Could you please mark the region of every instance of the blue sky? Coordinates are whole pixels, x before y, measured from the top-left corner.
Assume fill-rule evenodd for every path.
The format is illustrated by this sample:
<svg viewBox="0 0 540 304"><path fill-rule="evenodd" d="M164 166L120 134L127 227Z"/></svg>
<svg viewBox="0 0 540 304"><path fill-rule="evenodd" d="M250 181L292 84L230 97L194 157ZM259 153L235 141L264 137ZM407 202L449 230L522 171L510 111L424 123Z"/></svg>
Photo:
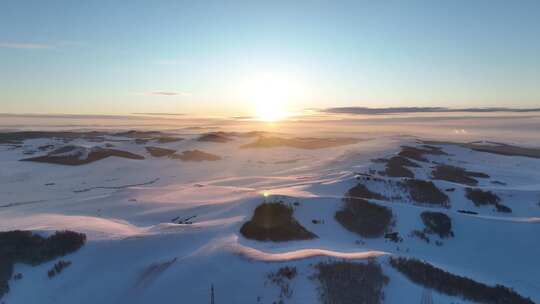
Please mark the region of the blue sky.
<svg viewBox="0 0 540 304"><path fill-rule="evenodd" d="M249 115L257 103L267 102L275 90L287 90L286 103L287 110L344 106L364 106L371 107L414 106L482 107L486 106L534 107L540 104L540 1L193 1L43 1L5 0L0 3L0 112L19 113L82 113L109 114L143 112L161 112L238 115ZM276 85L253 85L259 78L262 83L269 79Z"/></svg>

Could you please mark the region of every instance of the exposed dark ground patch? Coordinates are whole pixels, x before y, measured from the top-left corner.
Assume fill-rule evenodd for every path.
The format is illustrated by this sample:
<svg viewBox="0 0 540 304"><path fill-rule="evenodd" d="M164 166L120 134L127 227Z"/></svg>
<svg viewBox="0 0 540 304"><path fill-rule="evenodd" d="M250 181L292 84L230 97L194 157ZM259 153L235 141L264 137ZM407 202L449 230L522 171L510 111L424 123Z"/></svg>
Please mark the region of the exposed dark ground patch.
<svg viewBox="0 0 540 304"><path fill-rule="evenodd" d="M449 155L441 149L443 148L426 145L421 146L423 147L402 146L400 151L398 155L404 157L423 162L427 162L429 160L424 155Z"/></svg>
<svg viewBox="0 0 540 304"><path fill-rule="evenodd" d="M80 138L95 141L104 141L104 136L110 134L106 132L91 131L93 132L80 132L58 131L22 131L20 132L0 132L0 142L11 143L21 143L26 140L32 139L45 138L57 139L67 141L69 141Z"/></svg>
<svg viewBox="0 0 540 304"><path fill-rule="evenodd" d="M449 155L441 149L443 148L441 147L440 147L432 145L427 144L423 144L421 147L430 151L430 154L439 155Z"/></svg>
<svg viewBox="0 0 540 304"><path fill-rule="evenodd" d="M175 142L183 140L183 138L177 137L173 134L168 134L163 132L157 131L146 131L130 130L130 131L111 134L114 136L127 137L135 140L135 144L145 144L150 141L155 141L158 143L168 143Z"/></svg>
<svg viewBox="0 0 540 304"><path fill-rule="evenodd" d="M26 140L42 138L55 139L67 142L77 139L82 139L94 142L102 142L109 139L105 137L125 137L133 139L148 140L156 139L164 136L168 136L167 134L159 131L145 131L129 130L131 131L115 132L93 131L85 132L63 131L31 131L9 132L0 132L0 143L4 143L19 144Z"/></svg>
<svg viewBox="0 0 540 304"><path fill-rule="evenodd" d="M476 143L466 144L471 149L476 151L509 156L518 156L534 158L540 158L540 148L532 148L522 147L501 143L496 143L496 145L485 145Z"/></svg>
<svg viewBox="0 0 540 304"><path fill-rule="evenodd" d="M513 210L509 207L505 205L501 204L496 204L495 207L497 212L506 213L511 213L512 211Z"/></svg>
<svg viewBox="0 0 540 304"><path fill-rule="evenodd" d="M441 191L435 186L433 182L429 181L414 179L407 179L402 183L402 187L406 188L408 191L412 200L419 203L432 205L436 205L444 207L449 207L449 199L447 195Z"/></svg>
<svg viewBox="0 0 540 304"><path fill-rule="evenodd" d="M220 156L195 149L196 150L190 150L184 151L180 154L172 154L170 157L174 159L178 159L184 161L194 161L198 162L203 161L217 161L222 159Z"/></svg>
<svg viewBox="0 0 540 304"><path fill-rule="evenodd" d="M15 263L21 263L33 265L38 265L56 258L76 251L84 245L86 241L86 236L80 233L69 231L58 231L54 234L46 238L39 235L34 234L30 231L18 231L0 232L0 298L9 291L9 281L13 274L13 268Z"/></svg>
<svg viewBox="0 0 540 304"><path fill-rule="evenodd" d="M287 138L264 136L260 136L257 140L251 143L243 145L239 148L247 149L245 148L266 148L287 147L301 149L320 149L340 146L353 144L357 143L361 141L360 139L350 138Z"/></svg>
<svg viewBox="0 0 540 304"><path fill-rule="evenodd" d="M173 134L168 134L163 132L157 131L146 131L130 130L130 131L115 133L111 135L113 136L126 137L134 140L136 144L145 144L151 141L156 141L154 142L165 144L163 143L168 143L177 142L183 140L183 138L177 137Z"/></svg>
<svg viewBox="0 0 540 304"><path fill-rule="evenodd" d="M410 236L418 238L424 241L429 244L430 242L430 240L427 234L424 230L413 230L410 235Z"/></svg>
<svg viewBox="0 0 540 304"><path fill-rule="evenodd" d="M352 194L346 193L346 196L353 197L361 197L370 199L374 199L403 202L407 201L414 203L422 204L428 206L450 208L450 202L449 197L442 191L431 181L427 180L413 179L406 178L397 180L382 178L368 174L359 173L356 178L361 181L355 188L351 188L350 191L353 191L357 194ZM386 190L384 195L371 191L366 185L372 185L375 184Z"/></svg>
<svg viewBox="0 0 540 304"><path fill-rule="evenodd" d="M263 131L250 131L246 132L228 132L228 134L240 137L248 138L255 137L268 136L272 133L271 132Z"/></svg>
<svg viewBox="0 0 540 304"><path fill-rule="evenodd" d="M500 197L496 194L490 191L484 191L480 189L476 188L466 188L465 194L466 198L470 200L478 207L487 205L491 205L495 206L497 212L507 213L511 213L512 211L510 208L500 203L501 201Z"/></svg>
<svg viewBox="0 0 540 304"><path fill-rule="evenodd" d="M386 167L384 172L384 175L391 177L403 177L414 178L414 174L411 170L405 167L420 167L419 165L412 161L402 156L395 156L391 158L386 162Z"/></svg>
<svg viewBox="0 0 540 304"><path fill-rule="evenodd" d="M22 159L19 161L26 161L48 163L74 166L87 164L101 160L110 157L117 157L136 160L141 160L145 157L129 152L120 150L97 147L90 149L86 158L80 158L80 154L72 154L60 155L63 153L67 153L78 148L77 146L66 146L59 148L44 156L33 157L31 158Z"/></svg>
<svg viewBox="0 0 540 304"><path fill-rule="evenodd" d="M261 241L272 241L276 242L298 240L304 240L316 238L317 236L303 227L293 216L293 209L282 202L272 202L270 203L264 203L258 206L255 210L252 218L241 227L240 232L244 237Z"/></svg>
<svg viewBox="0 0 540 304"><path fill-rule="evenodd" d="M0 138L0 145L2 145L15 146L20 147L21 141L12 140L8 139L4 139Z"/></svg>
<svg viewBox="0 0 540 304"><path fill-rule="evenodd" d="M476 206L489 205L494 205L499 203L501 198L494 193L490 191L484 191L480 189L474 188L466 188L466 197L473 202Z"/></svg>
<svg viewBox="0 0 540 304"><path fill-rule="evenodd" d="M170 136L162 136L157 138L156 137L156 142L162 144L171 143L181 141L184 139L182 138Z"/></svg>
<svg viewBox="0 0 540 304"><path fill-rule="evenodd" d="M445 141L422 141L427 144L450 145L454 145L459 146L470 149L475 151L508 156L517 156L535 158L540 158L540 148L524 147L502 143L496 142L485 142L487 143L477 142L464 143Z"/></svg>
<svg viewBox="0 0 540 304"><path fill-rule="evenodd" d="M396 258L390 257L390 264L393 268L400 272L413 282L422 286L433 289L441 293L452 296L459 296L467 300L480 303L503 304L535 304L532 300L520 295L510 288L501 285L491 286L477 282L469 278L460 276L453 274L424 262L414 259L409 259L401 257Z"/></svg>
<svg viewBox="0 0 540 304"><path fill-rule="evenodd" d="M131 138L136 139L134 138L145 139L150 139L165 136L165 133L158 131L144 131L134 130L131 130L127 131L119 132L111 134L112 136L125 137Z"/></svg>
<svg viewBox="0 0 540 304"><path fill-rule="evenodd" d="M154 157L162 157L169 156L175 153L176 151L176 150L158 147L154 147L150 146L149 147L145 147L145 148L150 155Z"/></svg>
<svg viewBox="0 0 540 304"><path fill-rule="evenodd" d="M390 158L388 162L389 163L393 163L396 165L402 166L413 167L417 168L421 166L418 164L404 157L399 156L395 156L391 158Z"/></svg>
<svg viewBox="0 0 540 304"><path fill-rule="evenodd" d="M382 200L386 199L384 196L378 193L374 192L370 190L364 185L360 183L348 190L347 195L348 197L357 198L373 199Z"/></svg>
<svg viewBox="0 0 540 304"><path fill-rule="evenodd" d="M297 270L295 266L285 266L278 269L277 271L269 273L267 276L268 281L275 285L280 289L279 300L277 303L285 303L283 302L285 299L289 299L293 296L293 291L290 287L290 283L297 275Z"/></svg>
<svg viewBox="0 0 540 304"><path fill-rule="evenodd" d="M344 204L341 210L337 211L335 214L335 219L345 228L350 231L358 234L363 237L370 238L382 237L390 228L393 224L393 212L387 207L372 203L364 199L354 198L344 198L343 201Z"/></svg>
<svg viewBox="0 0 540 304"><path fill-rule="evenodd" d="M56 263L53 266L47 273L48 277L51 278L52 278L60 274L64 269L68 267L72 264L70 261L61 260Z"/></svg>
<svg viewBox="0 0 540 304"><path fill-rule="evenodd" d="M489 178L489 175L480 172L468 171L465 169L460 167L448 165L437 165L432 173L432 179L443 180L473 186L478 184L478 181L474 178Z"/></svg>
<svg viewBox="0 0 540 304"><path fill-rule="evenodd" d="M442 238L453 237L454 235L452 228L452 223L450 217L444 213L438 212L431 212L425 211L420 214L422 221L426 227L425 231L429 233L434 233L438 235Z"/></svg>
<svg viewBox="0 0 540 304"><path fill-rule="evenodd" d="M207 133L200 136L196 141L203 142L226 143L233 140L228 133L224 132L210 132L212 133Z"/></svg>
<svg viewBox="0 0 540 304"><path fill-rule="evenodd" d="M389 278L383 273L379 264L372 260L365 263L356 263L344 261L334 262L322 262L315 265L317 272L313 277L321 283L318 289L320 301L324 304L346 304L357 303L374 304L383 303L384 299L384 286L388 284Z"/></svg>

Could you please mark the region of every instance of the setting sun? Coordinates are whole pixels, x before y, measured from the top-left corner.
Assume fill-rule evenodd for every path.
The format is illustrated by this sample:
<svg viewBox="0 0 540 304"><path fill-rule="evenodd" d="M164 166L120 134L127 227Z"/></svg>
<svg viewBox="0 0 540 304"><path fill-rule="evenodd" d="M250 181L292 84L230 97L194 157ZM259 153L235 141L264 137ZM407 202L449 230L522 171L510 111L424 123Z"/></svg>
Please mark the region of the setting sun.
<svg viewBox="0 0 540 304"><path fill-rule="evenodd" d="M256 104L256 116L258 120L271 122L276 121L283 119L288 115L282 104L278 102L274 104L271 102L262 101L258 101Z"/></svg>
<svg viewBox="0 0 540 304"><path fill-rule="evenodd" d="M300 98L303 91L299 82L289 75L283 74L271 73L267 72L258 74L252 77L241 85L241 94L246 103L250 104L254 114L257 120L273 122L283 119L290 115L292 104Z"/></svg>

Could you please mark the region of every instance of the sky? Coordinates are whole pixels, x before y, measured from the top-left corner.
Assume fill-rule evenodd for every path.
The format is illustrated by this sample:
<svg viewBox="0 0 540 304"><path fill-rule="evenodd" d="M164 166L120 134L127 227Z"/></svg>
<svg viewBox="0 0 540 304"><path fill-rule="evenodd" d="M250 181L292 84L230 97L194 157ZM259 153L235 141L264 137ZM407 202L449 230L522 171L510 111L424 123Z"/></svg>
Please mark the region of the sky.
<svg viewBox="0 0 540 304"><path fill-rule="evenodd" d="M509 1L396 1L155 1L143 0L115 1L1 0L0 5L0 113L61 113L84 114L177 113L204 115L240 115L279 116L282 111L294 112L307 108L325 108L345 106L376 107L438 106L449 107L539 107L540 100L540 0Z"/></svg>

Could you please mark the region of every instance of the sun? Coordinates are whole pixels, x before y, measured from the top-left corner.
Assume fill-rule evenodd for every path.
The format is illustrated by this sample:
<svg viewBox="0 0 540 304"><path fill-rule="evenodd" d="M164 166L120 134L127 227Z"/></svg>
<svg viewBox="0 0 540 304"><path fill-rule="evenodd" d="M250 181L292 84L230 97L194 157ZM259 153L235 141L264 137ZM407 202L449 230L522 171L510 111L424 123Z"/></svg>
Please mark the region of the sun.
<svg viewBox="0 0 540 304"><path fill-rule="evenodd" d="M289 103L287 97L286 92L282 91L281 90L282 94L269 94L268 92L256 95L252 98L252 102L255 108L255 116L257 120L269 122L273 122L285 119L289 114L287 107Z"/></svg>
<svg viewBox="0 0 540 304"><path fill-rule="evenodd" d="M257 120L269 122L273 122L285 119L289 116L292 103L299 97L301 91L297 83L294 79L283 74L269 73L259 73L251 78L243 84L242 89L245 100L251 107Z"/></svg>

